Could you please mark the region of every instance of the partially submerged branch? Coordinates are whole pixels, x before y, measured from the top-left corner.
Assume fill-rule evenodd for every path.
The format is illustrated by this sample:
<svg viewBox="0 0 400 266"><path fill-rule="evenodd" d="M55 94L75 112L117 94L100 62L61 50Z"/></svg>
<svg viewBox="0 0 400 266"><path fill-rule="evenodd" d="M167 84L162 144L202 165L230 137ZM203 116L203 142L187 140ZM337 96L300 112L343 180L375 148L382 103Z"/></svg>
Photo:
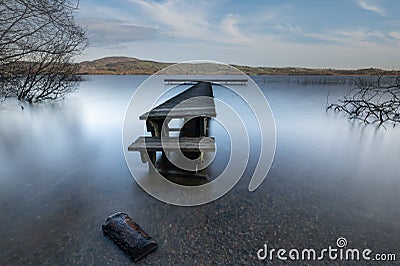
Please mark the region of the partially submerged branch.
<svg viewBox="0 0 400 266"><path fill-rule="evenodd" d="M379 76L376 81L366 81L362 79L359 79L354 88L346 95L335 103L330 103L325 110L332 110L345 113L350 119L356 119L361 121L366 124L372 124L376 123L382 125L389 122L396 124L400 122L400 76L384 84L382 81L382 76Z"/></svg>

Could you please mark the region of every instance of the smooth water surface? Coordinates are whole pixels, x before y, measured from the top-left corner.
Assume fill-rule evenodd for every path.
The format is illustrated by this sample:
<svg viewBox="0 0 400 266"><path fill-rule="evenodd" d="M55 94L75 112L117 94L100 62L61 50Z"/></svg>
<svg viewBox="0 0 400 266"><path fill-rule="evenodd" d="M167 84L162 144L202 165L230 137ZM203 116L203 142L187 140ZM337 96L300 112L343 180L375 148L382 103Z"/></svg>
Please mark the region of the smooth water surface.
<svg viewBox="0 0 400 266"><path fill-rule="evenodd" d="M248 170L234 189L218 200L202 206L189 208L172 206L161 202L146 194L135 182L126 166L122 146L122 125L126 108L134 91L147 76L91 76L81 84L79 91L61 102L30 106L21 109L17 102L9 101L0 104L0 220L0 264L108 264L131 264L131 260L101 233L101 225L109 214L124 210L151 235L158 241L160 248L142 261L148 264L214 263L257 264L256 251L266 243L275 248L324 248L335 245L337 237L346 237L349 247L371 249L375 252L396 253L399 260L400 239L400 128L367 126L346 119L343 115L325 111L328 91L333 101L348 91L347 83L323 85L307 77L305 82L287 82L287 77L258 77L254 78L267 97L275 118L277 134L277 147L274 162L266 180L255 192L248 192L248 186L251 174ZM250 166L258 158L250 156ZM253 141L253 149L257 150L257 143ZM222 145L221 151L230 145Z"/></svg>

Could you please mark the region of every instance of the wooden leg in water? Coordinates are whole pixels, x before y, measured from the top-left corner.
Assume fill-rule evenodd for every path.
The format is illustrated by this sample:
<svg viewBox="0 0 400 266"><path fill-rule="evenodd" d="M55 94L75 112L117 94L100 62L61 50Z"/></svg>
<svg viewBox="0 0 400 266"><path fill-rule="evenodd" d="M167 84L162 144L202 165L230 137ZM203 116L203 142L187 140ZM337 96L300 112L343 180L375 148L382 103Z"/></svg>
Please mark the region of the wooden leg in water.
<svg viewBox="0 0 400 266"><path fill-rule="evenodd" d="M148 163L149 168L149 172L154 172L155 170L156 154L156 152L154 151L148 151L149 160L151 160Z"/></svg>
<svg viewBox="0 0 400 266"><path fill-rule="evenodd" d="M160 135L161 131L160 133L159 123L156 121L148 120L148 124L147 127L151 129L152 136L155 137L160 137ZM147 121L146 122L147 124Z"/></svg>
<svg viewBox="0 0 400 266"><path fill-rule="evenodd" d="M155 136L155 130L153 125L150 120L147 119L146 122L147 131L152 133L150 134L153 136Z"/></svg>
<svg viewBox="0 0 400 266"><path fill-rule="evenodd" d="M208 116L205 120L205 136L209 136L209 128L210 120L211 120Z"/></svg>
<svg viewBox="0 0 400 266"><path fill-rule="evenodd" d="M146 152L144 151L140 151L140 154L142 163L144 163L148 162L148 157L146 156Z"/></svg>
<svg viewBox="0 0 400 266"><path fill-rule="evenodd" d="M168 123L169 123L171 119L165 119L165 121L162 121L160 125L161 132L161 136L166 137L170 136L169 135L169 128Z"/></svg>
<svg viewBox="0 0 400 266"><path fill-rule="evenodd" d="M201 132L202 130L201 134L203 134L200 136L207 136L207 119L209 118L205 117L203 118L202 119L202 123Z"/></svg>

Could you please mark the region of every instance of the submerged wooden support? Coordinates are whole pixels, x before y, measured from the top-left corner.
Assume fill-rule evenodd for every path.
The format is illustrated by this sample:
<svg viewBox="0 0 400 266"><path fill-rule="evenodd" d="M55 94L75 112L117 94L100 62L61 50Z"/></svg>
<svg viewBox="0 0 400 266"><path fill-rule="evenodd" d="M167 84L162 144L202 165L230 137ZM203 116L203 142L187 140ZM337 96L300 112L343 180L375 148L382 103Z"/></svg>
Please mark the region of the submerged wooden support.
<svg viewBox="0 0 400 266"><path fill-rule="evenodd" d="M112 239L125 253L129 255L134 262L136 262L155 250L158 246L155 240L142 230L142 228L137 224L125 213L120 212L109 216L105 222L102 226L103 233Z"/></svg>

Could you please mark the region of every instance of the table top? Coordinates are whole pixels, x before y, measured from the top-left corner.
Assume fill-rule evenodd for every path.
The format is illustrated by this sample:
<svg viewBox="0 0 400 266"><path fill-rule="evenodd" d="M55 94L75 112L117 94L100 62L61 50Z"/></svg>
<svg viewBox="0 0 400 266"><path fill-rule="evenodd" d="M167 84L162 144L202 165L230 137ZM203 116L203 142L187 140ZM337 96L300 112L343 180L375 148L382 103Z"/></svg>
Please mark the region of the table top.
<svg viewBox="0 0 400 266"><path fill-rule="evenodd" d="M200 82L168 100L149 111L139 117L141 120L152 119L163 119L167 117L172 118L199 117L199 116L208 117L215 117L216 115L215 105L213 97L213 93L211 83L209 82L200 81Z"/></svg>

